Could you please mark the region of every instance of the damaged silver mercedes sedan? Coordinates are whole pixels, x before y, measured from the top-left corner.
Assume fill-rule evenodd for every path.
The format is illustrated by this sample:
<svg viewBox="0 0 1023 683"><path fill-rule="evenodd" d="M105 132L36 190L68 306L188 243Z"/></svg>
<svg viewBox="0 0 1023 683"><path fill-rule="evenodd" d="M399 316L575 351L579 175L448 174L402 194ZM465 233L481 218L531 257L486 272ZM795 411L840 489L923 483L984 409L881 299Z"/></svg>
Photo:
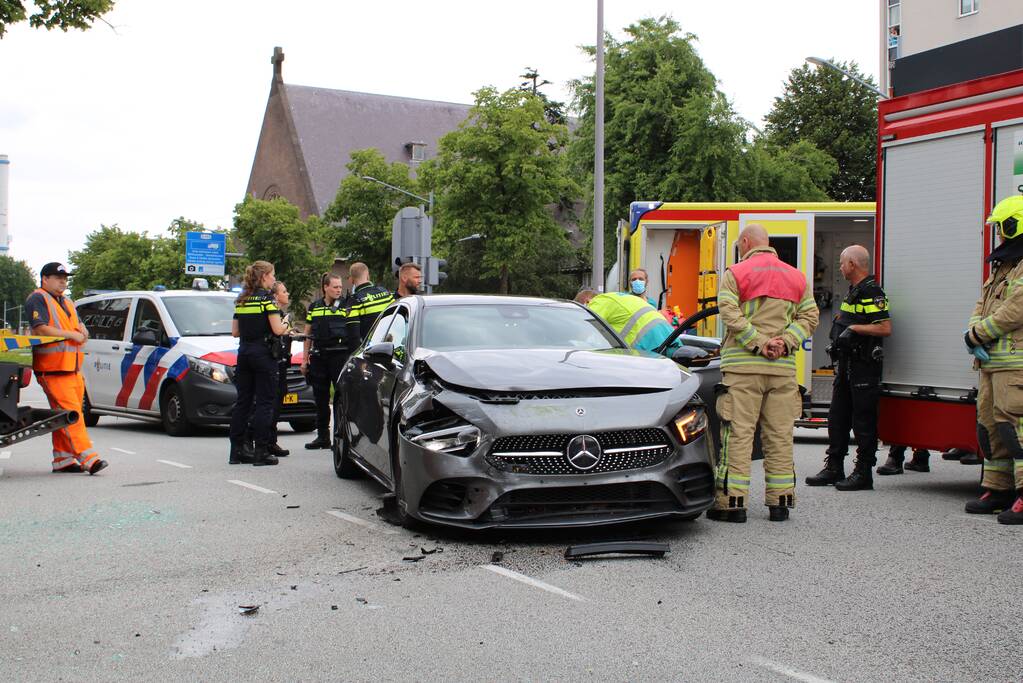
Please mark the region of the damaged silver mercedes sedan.
<svg viewBox="0 0 1023 683"><path fill-rule="evenodd" d="M598 525L663 517L696 518L713 502L713 460L706 405L697 393L701 380L668 358L630 349L599 317L574 302L518 297L441 295L404 297L382 313L363 346L348 360L341 374L335 411L334 464L338 477L349 478L365 472L395 494L397 518L407 525L417 520L466 528L516 527L521 528Z"/></svg>

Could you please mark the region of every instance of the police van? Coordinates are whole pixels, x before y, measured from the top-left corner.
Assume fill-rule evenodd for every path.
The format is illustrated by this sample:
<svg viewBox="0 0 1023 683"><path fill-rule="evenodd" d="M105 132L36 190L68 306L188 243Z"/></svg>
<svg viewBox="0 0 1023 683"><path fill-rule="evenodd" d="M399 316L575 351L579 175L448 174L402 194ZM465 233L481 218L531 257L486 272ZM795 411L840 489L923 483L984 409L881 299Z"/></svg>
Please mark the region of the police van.
<svg viewBox="0 0 1023 683"><path fill-rule="evenodd" d="M82 417L89 426L95 425L102 414L162 422L167 434L181 436L189 434L196 425L228 424L237 394L233 381L239 341L230 334L236 293L193 290L121 291L84 297L76 303L79 318L91 334L84 348L83 372L86 388ZM315 429L315 403L294 355L288 371L287 391L282 397L281 421L287 421L295 431L305 432Z"/></svg>

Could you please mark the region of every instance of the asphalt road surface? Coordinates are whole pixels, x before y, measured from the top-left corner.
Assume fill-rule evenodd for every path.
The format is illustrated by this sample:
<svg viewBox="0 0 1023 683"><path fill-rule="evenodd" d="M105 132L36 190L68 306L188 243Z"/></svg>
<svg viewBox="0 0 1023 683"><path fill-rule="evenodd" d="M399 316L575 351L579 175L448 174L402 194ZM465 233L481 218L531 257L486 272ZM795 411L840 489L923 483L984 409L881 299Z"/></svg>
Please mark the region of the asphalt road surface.
<svg viewBox="0 0 1023 683"><path fill-rule="evenodd" d="M932 473L877 478L875 492L845 493L799 486L797 507L788 523L768 523L766 508L754 507L747 525L710 522L662 523L590 531L468 534L429 529L415 533L391 526L376 515L381 490L369 481L340 481L334 476L327 451L302 450L310 435L281 434L292 455L273 468L227 465L227 432L217 429L189 438L168 438L154 425L104 416L90 434L111 466L99 476L50 474L48 437L29 440L0 454L0 680L579 680L848 681L1019 680L1023 677L1022 528L998 525L993 518L965 515L962 506L976 491L981 469L932 458ZM627 539L666 541L672 550L665 558L600 559L568 563L562 553L572 542ZM797 474L801 478L819 469L824 445L812 437L797 444ZM240 614L239 606L259 606L251 615ZM34 384L25 398L42 401ZM750 494L762 501L762 482Z"/></svg>

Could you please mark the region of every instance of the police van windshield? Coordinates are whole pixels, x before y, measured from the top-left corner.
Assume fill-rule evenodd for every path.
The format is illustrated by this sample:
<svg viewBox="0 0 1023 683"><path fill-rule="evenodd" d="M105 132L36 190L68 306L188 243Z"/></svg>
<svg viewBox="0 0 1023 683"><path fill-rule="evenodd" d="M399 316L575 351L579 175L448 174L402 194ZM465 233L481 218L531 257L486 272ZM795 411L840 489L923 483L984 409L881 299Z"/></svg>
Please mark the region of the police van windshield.
<svg viewBox="0 0 1023 683"><path fill-rule="evenodd" d="M425 312L421 346L440 351L486 349L551 349L599 350L623 348L621 344L591 312L573 305L552 305L487 304L483 305L449 305L429 307Z"/></svg>
<svg viewBox="0 0 1023 683"><path fill-rule="evenodd" d="M232 320L234 311L234 298L224 296L196 295L198 296L184 296L164 297L163 301L180 336L220 336L231 335Z"/></svg>

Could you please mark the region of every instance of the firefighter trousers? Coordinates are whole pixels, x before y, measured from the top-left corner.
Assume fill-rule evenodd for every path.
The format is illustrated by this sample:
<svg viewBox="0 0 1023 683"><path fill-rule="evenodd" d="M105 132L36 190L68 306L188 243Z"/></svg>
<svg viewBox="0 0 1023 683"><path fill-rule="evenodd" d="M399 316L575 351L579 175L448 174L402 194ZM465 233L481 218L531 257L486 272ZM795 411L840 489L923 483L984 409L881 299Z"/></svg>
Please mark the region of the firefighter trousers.
<svg viewBox="0 0 1023 683"><path fill-rule="evenodd" d="M795 376L735 373L725 372L719 390L716 406L721 425L721 455L717 464L715 509L745 508L749 497L751 456L756 428L760 426L763 450L766 489L765 505L793 507L795 502L795 477L793 459L793 435L794 423L801 413L801 398Z"/></svg>
<svg viewBox="0 0 1023 683"><path fill-rule="evenodd" d="M68 426L52 432L53 472L80 466L87 471L99 458L88 435L82 415L82 410L84 395L84 379L79 372L62 372L58 373L36 373L36 377L48 400L51 409L75 411L80 419Z"/></svg>
<svg viewBox="0 0 1023 683"><path fill-rule="evenodd" d="M1023 490L1023 407L1023 370L1007 370L994 372L981 370L980 374L977 400L978 440L984 457L982 487L994 491Z"/></svg>

